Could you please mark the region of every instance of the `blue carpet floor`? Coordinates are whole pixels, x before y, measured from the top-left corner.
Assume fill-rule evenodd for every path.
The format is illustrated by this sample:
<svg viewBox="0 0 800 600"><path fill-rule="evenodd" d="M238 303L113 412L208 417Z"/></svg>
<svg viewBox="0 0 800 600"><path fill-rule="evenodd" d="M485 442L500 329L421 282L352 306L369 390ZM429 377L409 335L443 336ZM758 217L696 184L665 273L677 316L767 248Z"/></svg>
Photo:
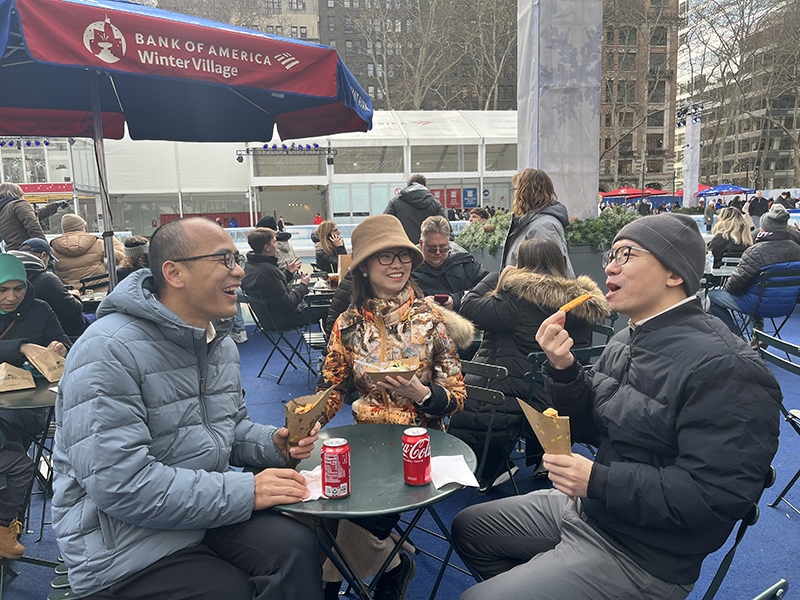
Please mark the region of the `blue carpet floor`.
<svg viewBox="0 0 800 600"><path fill-rule="evenodd" d="M800 561L800 515L783 503L775 508L767 507L800 466L800 437L783 422L779 450L773 462L778 474L777 482L761 502L761 517L757 525L749 530L740 547L730 572L717 595L720 600L750 599L782 577L799 586L800 578L796 578ZM239 346L247 404L253 421L276 424L283 424L284 403L288 400L311 392L305 370L289 370L280 386L275 384L275 379L267 376L256 377L265 357L267 345L262 335L253 333L249 326L250 340ZM21 573L16 579L6 578L2 596L9 600L44 600L51 591L49 585L54 573L47 568L15 563ZM41 509L41 494L33 499L32 533L26 533L21 540L30 556L54 559L58 553L52 527L46 523L42 541L35 542L39 530ZM413 600L428 598L440 563L426 556L416 555L417 570L406 597ZM471 578L449 568L437 596L441 600L456 600L472 582ZM708 558L691 599L701 598L732 539L722 549ZM435 507L448 525L460 509L466 505L468 492L462 491ZM800 385L784 372L776 370L789 408L800 408ZM547 480L531 480L531 469L523 467L517 476L522 493L549 486ZM800 344L800 308L784 329L784 339ZM417 534L413 539L418 545L441 555L445 549L442 543L424 534ZM477 503L513 494L513 489L509 482L483 496L476 496ZM344 425L353 422L347 408L333 419L333 425ZM800 483L789 494L790 501L800 506ZM273 360L266 371L278 374L284 363ZM797 595L793 588L788 597ZM356 598L351 592L346 598ZM49 503L46 520L49 521Z"/></svg>

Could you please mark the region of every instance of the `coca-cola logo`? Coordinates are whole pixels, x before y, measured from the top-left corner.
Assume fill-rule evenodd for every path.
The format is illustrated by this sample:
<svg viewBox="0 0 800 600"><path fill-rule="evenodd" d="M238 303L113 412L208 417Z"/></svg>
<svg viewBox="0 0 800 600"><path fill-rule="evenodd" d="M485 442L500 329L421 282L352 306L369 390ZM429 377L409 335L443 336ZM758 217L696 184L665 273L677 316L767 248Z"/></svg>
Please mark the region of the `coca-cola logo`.
<svg viewBox="0 0 800 600"><path fill-rule="evenodd" d="M419 460L431 456L430 444L428 439L423 438L418 440L412 444L407 443L403 443L403 456L409 460Z"/></svg>

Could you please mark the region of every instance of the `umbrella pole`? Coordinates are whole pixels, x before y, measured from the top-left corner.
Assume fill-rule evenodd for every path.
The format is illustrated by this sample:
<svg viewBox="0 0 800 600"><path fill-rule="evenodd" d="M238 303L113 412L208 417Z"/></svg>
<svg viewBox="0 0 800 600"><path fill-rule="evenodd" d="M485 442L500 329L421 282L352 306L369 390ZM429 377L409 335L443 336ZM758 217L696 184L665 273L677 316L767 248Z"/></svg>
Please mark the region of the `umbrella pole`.
<svg viewBox="0 0 800 600"><path fill-rule="evenodd" d="M109 283L109 291L113 290L117 283L116 272L116 263L114 251L114 236L110 203L108 192L108 185L101 114L99 86L98 79L103 76L101 72L97 71L90 75L91 89L91 97L95 151L100 183L102 205L105 213L104 220L104 230L103 234L105 253L105 257Z"/></svg>

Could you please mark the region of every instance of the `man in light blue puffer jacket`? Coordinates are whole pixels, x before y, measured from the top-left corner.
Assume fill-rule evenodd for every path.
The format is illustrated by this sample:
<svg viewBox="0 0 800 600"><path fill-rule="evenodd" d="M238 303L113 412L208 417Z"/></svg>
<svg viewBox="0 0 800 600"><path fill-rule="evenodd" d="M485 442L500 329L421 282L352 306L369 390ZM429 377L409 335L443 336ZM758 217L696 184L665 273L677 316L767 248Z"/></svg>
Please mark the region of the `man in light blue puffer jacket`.
<svg viewBox="0 0 800 600"><path fill-rule="evenodd" d="M236 291L243 275L236 248L225 230L207 219L193 218L169 222L154 233L150 247L150 267L130 275L99 305L98 318L73 347L60 386L56 409L53 521L73 591L94 599L123 598L218 599L322 599L321 568L314 533L299 522L268 509L276 504L299 501L309 494L303 476L285 467L287 430L250 422L242 396L238 351L228 335L236 308ZM309 457L319 427L290 453L297 458ZM231 470L230 466L254 466L263 470L256 475Z"/></svg>

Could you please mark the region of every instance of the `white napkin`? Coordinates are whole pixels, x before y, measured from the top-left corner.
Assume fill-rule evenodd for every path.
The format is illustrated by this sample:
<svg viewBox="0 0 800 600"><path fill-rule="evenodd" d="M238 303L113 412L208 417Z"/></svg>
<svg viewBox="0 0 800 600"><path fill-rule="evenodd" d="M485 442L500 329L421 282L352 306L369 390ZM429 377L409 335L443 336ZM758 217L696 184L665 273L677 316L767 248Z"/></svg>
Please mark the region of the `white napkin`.
<svg viewBox="0 0 800 600"><path fill-rule="evenodd" d="M309 497L303 499L304 503L306 501L316 500L325 497L322 492L322 484L321 477L322 479L321 465L319 465L310 471L303 470L299 472L306 480L306 484L310 493Z"/></svg>
<svg viewBox="0 0 800 600"><path fill-rule="evenodd" d="M432 482L437 489L448 483L455 482L470 487L478 487L478 481L468 466L462 454L453 456L436 456L431 458L431 470Z"/></svg>

